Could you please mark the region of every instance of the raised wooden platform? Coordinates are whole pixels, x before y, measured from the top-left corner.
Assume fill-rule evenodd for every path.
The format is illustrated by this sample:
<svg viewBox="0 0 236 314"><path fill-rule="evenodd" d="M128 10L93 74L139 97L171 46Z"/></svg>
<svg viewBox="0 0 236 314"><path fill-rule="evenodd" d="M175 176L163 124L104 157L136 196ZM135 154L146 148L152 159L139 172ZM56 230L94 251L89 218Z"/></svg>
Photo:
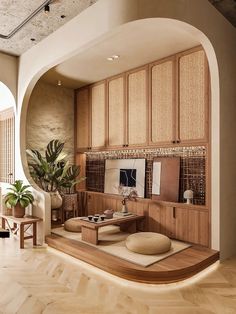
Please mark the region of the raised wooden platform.
<svg viewBox="0 0 236 314"><path fill-rule="evenodd" d="M184 280L196 274L215 262L219 259L219 252L200 246L194 246L167 258L148 267L139 266L124 260L101 251L89 245L73 240L61 237L54 234L46 237L46 242L52 247L90 264L117 276L133 281L147 283L169 283Z"/></svg>

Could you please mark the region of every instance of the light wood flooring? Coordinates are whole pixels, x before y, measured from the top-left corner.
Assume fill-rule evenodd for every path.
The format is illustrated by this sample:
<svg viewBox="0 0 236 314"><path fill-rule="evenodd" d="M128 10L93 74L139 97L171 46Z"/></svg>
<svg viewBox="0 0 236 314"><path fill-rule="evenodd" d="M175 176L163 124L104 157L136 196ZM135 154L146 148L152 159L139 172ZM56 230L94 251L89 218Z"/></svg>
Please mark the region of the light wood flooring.
<svg viewBox="0 0 236 314"><path fill-rule="evenodd" d="M18 240L13 239L0 239L0 314L12 313L27 314L40 313L47 314L51 313L60 314L64 313L73 314L81 313L106 314L193 314L236 314L236 257L228 260L219 265L213 265L210 272L198 275L181 283L165 285L150 285L131 282L116 277L67 255L50 248L32 248L26 242L26 249L20 251Z"/></svg>

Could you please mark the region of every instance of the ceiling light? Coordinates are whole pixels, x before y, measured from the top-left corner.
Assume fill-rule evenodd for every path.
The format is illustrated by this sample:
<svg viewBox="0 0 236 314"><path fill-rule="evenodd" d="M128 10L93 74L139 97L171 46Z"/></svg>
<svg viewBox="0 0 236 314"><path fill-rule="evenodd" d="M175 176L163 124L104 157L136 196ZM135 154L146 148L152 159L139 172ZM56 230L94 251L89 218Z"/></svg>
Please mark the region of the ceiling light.
<svg viewBox="0 0 236 314"><path fill-rule="evenodd" d="M50 7L48 3L46 6L45 4L44 11L47 15L50 11Z"/></svg>
<svg viewBox="0 0 236 314"><path fill-rule="evenodd" d="M58 80L57 83L58 86L61 86L62 84L61 80Z"/></svg>
<svg viewBox="0 0 236 314"><path fill-rule="evenodd" d="M118 59L121 57L118 55L113 55L109 57L107 57L108 62L109 61L115 61L113 60Z"/></svg>

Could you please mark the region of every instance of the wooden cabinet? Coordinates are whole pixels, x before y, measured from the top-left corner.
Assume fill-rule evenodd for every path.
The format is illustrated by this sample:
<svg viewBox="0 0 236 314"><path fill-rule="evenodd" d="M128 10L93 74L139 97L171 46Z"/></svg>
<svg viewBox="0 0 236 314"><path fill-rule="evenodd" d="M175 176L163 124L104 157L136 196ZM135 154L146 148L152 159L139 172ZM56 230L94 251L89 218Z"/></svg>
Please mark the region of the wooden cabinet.
<svg viewBox="0 0 236 314"><path fill-rule="evenodd" d="M171 144L175 137L175 125L176 121L175 116L175 59L176 58L172 57L162 61L154 63L150 65L150 90L151 88L150 97L150 138L151 144Z"/></svg>
<svg viewBox="0 0 236 314"><path fill-rule="evenodd" d="M204 143L208 141L209 117L209 79L207 59L203 50L198 47L161 60L106 80L78 90L77 97L78 104L77 109L77 146L79 150L89 147L94 149L133 147L161 146L166 145Z"/></svg>
<svg viewBox="0 0 236 314"><path fill-rule="evenodd" d="M209 217L208 210L199 208L186 206L184 207L180 207L160 205L159 203L149 203L149 215L148 219L149 221L148 225L149 231L155 232L159 232L166 235L171 238L176 239L209 247Z"/></svg>
<svg viewBox="0 0 236 314"><path fill-rule="evenodd" d="M188 142L192 143L206 141L208 137L208 87L208 65L204 50L197 50L190 53L184 53L179 55L178 62L178 81L179 79L178 88L178 135L176 140L182 143Z"/></svg>
<svg viewBox="0 0 236 314"><path fill-rule="evenodd" d="M90 87L91 89L91 147L94 148L104 148L106 145L106 92L105 90L106 86L105 82L100 82L96 84L95 84Z"/></svg>
<svg viewBox="0 0 236 314"><path fill-rule="evenodd" d="M123 147L126 143L126 112L125 89L125 77L123 74L108 80L107 84L108 100L108 146L112 148L113 147Z"/></svg>
<svg viewBox="0 0 236 314"><path fill-rule="evenodd" d="M147 130L148 132L148 67L143 67L127 73L127 107L128 111L127 128L127 146L146 146L148 137Z"/></svg>
<svg viewBox="0 0 236 314"><path fill-rule="evenodd" d="M89 113L90 109L89 100L89 89L90 88L86 87L78 90L76 96L77 105L76 114L76 129L77 149L80 151L87 150L90 145L90 118Z"/></svg>
<svg viewBox="0 0 236 314"><path fill-rule="evenodd" d="M163 60L150 65L150 108L150 144L160 145L165 144L177 144L182 143L191 144L199 142L206 142L208 139L208 107L209 103L208 94L208 65L205 53L201 48L196 48Z"/></svg>

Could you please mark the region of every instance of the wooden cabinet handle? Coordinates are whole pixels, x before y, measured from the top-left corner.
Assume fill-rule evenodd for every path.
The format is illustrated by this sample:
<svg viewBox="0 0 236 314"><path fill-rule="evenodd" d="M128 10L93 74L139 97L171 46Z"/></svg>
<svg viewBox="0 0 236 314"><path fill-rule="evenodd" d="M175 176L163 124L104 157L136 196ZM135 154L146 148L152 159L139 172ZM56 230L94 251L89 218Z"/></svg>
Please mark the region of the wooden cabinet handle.
<svg viewBox="0 0 236 314"><path fill-rule="evenodd" d="M174 140L171 142L174 144L177 142Z"/></svg>
<svg viewBox="0 0 236 314"><path fill-rule="evenodd" d="M173 207L173 218L176 219L176 209L177 208Z"/></svg>
<svg viewBox="0 0 236 314"><path fill-rule="evenodd" d="M177 140L176 143L180 143L180 140Z"/></svg>

